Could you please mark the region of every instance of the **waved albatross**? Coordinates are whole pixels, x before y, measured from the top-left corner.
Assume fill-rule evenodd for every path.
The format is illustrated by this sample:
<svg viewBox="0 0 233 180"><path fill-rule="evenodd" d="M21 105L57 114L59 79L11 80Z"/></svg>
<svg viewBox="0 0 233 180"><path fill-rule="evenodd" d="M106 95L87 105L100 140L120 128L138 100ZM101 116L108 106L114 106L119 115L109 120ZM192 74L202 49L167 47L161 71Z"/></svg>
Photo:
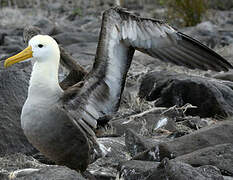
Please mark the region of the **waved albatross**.
<svg viewBox="0 0 233 180"><path fill-rule="evenodd" d="M201 43L182 33L177 31L167 24L157 20L146 18L142 18L119 7L115 7L104 12L99 40L94 64L93 68L83 81L63 91L59 85L58 78L58 71L60 56L59 48L56 42L52 37L45 35L35 35L29 42L27 48L20 53L7 59L4 66L8 67L15 63L31 58L35 60L29 86L27 99L23 107L21 117L21 123L23 131L30 142L43 154L58 164L67 166L73 169L84 171L90 161L91 150L97 145L94 130L97 126L99 120L117 111L124 86L127 72L130 66L134 51L138 50L151 56L158 58L163 61L185 66L192 69L197 68L204 70L225 71L232 68L231 64L229 63L219 55Z"/></svg>

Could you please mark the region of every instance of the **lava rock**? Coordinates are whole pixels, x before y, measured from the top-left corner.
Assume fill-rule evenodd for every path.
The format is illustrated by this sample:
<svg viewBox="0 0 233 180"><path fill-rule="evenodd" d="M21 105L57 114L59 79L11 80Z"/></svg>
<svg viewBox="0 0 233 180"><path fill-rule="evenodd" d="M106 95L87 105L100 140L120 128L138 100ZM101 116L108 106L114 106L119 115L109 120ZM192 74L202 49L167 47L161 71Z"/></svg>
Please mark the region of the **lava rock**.
<svg viewBox="0 0 233 180"><path fill-rule="evenodd" d="M163 159L161 159L159 146L155 145L157 146L152 147L152 148L147 150L140 153L139 153L132 158L134 160L148 161L152 161L159 162Z"/></svg>
<svg viewBox="0 0 233 180"><path fill-rule="evenodd" d="M154 140L149 140L149 139L139 135L132 130L131 129L127 129L125 135L125 142L127 150L129 151L132 157L139 153L151 148L158 142L152 141Z"/></svg>
<svg viewBox="0 0 233 180"><path fill-rule="evenodd" d="M5 36L8 34L4 33L1 33L0 31L0 45L3 45L4 43Z"/></svg>
<svg viewBox="0 0 233 180"><path fill-rule="evenodd" d="M194 76L190 76L183 74L177 74L169 72L163 71L165 72L153 72L148 74L143 78L140 89L139 94L140 98L145 98L146 100L151 101L158 99L155 104L157 106L170 107L176 105L181 107L188 103L192 104L193 106L197 106L197 108L187 109L186 115L190 115L204 117L216 117L216 115L222 117L233 115L233 96L232 83L226 83L212 79Z"/></svg>
<svg viewBox="0 0 233 180"><path fill-rule="evenodd" d="M117 170L119 163L120 162L115 159L117 158L111 157L103 157L96 160L96 161L88 166L87 171L88 172L95 177L96 180L111 180L116 178L118 170L117 172Z"/></svg>
<svg viewBox="0 0 233 180"><path fill-rule="evenodd" d="M0 168L1 170L5 170L6 173L5 174L9 175L10 173L20 169L38 169L46 167L47 165L41 163L32 157L30 156L26 156L25 154L19 153L14 153L16 154L5 155L4 157L0 157Z"/></svg>
<svg viewBox="0 0 233 180"><path fill-rule="evenodd" d="M177 112L173 111L166 111L168 109L164 108L152 108L152 109L145 111L141 113L129 116L125 118L120 119L111 121L110 124L111 124L113 128L113 132L118 135L123 135L125 132L127 128L132 129L138 134L143 135L149 135L153 134L154 131L162 127L167 130L170 131L176 131L174 113L178 116Z"/></svg>
<svg viewBox="0 0 233 180"><path fill-rule="evenodd" d="M69 169L69 168L61 166L49 166L51 167L46 167L33 172L27 175L20 175L21 177L14 178L17 180L23 180L34 179L38 180L53 179L59 179L76 180L85 180L85 178L80 174L77 171Z"/></svg>
<svg viewBox="0 0 233 180"><path fill-rule="evenodd" d="M16 154L7 155L3 157L0 158L0 170L1 168L0 175L1 179L7 180L9 179L22 180L35 179L39 180L50 179L59 179L80 180L84 180L84 178L78 173L77 172L66 167L60 166L48 166L39 162L35 159L30 156L26 156L26 155L20 153L16 153Z"/></svg>
<svg viewBox="0 0 233 180"><path fill-rule="evenodd" d="M206 127L210 125L215 123L215 121L214 121L210 118L201 118L197 116L193 117L189 117L189 115L184 122L183 124L184 124L193 129L197 130L201 128Z"/></svg>
<svg viewBox="0 0 233 180"><path fill-rule="evenodd" d="M9 154L19 152L30 154L36 151L28 141L25 136L21 128L20 118L21 110L26 99L28 86L28 82L30 77L30 71L31 67L29 63L21 63L17 64L13 67L7 69L3 68L3 61L0 64L0 90L1 94L0 99L0 120L1 118L0 125L0 155L3 156L6 154Z"/></svg>
<svg viewBox="0 0 233 180"><path fill-rule="evenodd" d="M62 46L66 46L72 44L86 42L98 42L98 36L96 35L91 34L93 33L83 32L65 32L54 36L55 39L58 43L64 45Z"/></svg>
<svg viewBox="0 0 233 180"><path fill-rule="evenodd" d="M223 176L224 180L233 180L233 177L227 176Z"/></svg>
<svg viewBox="0 0 233 180"><path fill-rule="evenodd" d="M104 137L102 138L98 138L98 143L100 144L100 148L101 148L105 155L105 156L110 157L114 157L119 160L126 160L128 158L127 153L125 146L124 138L120 137Z"/></svg>
<svg viewBox="0 0 233 180"><path fill-rule="evenodd" d="M214 78L224 80L233 82L233 73L231 69L230 71L219 74L217 74L213 76Z"/></svg>
<svg viewBox="0 0 233 180"><path fill-rule="evenodd" d="M131 161L127 161L120 164L118 170L119 168L119 177L120 179L129 180L141 180L150 175L151 175L155 168L156 169L158 167L159 163L157 162L146 161L142 161L130 160Z"/></svg>
<svg viewBox="0 0 233 180"><path fill-rule="evenodd" d="M48 19L44 17L45 18L42 18L37 21L32 25L35 26L43 30L44 33L49 35L53 34L53 31L55 27L55 24Z"/></svg>
<svg viewBox="0 0 233 180"><path fill-rule="evenodd" d="M228 175L232 175L233 177L233 171L232 167L233 163L233 155L232 157L233 151L233 144L220 144L218 145L209 147L201 149L185 155L177 157L175 160L190 164L193 166L210 165L216 166L217 167L224 173Z"/></svg>
<svg viewBox="0 0 233 180"><path fill-rule="evenodd" d="M159 151L160 159L163 159L165 157L173 158L176 157L193 152L197 150L211 146L214 146L220 144L229 143L233 143L233 123L232 119L227 121L223 121L218 123L201 129L196 131L191 134L183 136L179 138L174 139L173 141L167 142L163 142L158 145Z"/></svg>
<svg viewBox="0 0 233 180"><path fill-rule="evenodd" d="M206 22L203 22L197 25L196 28L197 32L201 34L202 35L209 35L215 32L216 30L216 24L215 26L212 22L208 21L204 21Z"/></svg>
<svg viewBox="0 0 233 180"><path fill-rule="evenodd" d="M231 10L229 9L233 8L233 2L231 0L227 0L220 2L217 0L213 0L209 3L209 7L211 8L223 10Z"/></svg>
<svg viewBox="0 0 233 180"><path fill-rule="evenodd" d="M220 172L217 168L211 166L207 166L203 167L195 168L187 164L177 161L169 161L168 159L164 159L157 168L146 180L155 180L153 179L165 180L169 179L176 180L223 180L223 177Z"/></svg>
<svg viewBox="0 0 233 180"><path fill-rule="evenodd" d="M88 166L87 171L91 174L98 180L111 179L115 179L117 174L117 168L119 163L125 161L127 161L130 157L125 147L124 138L120 137L105 137L103 138L98 138L98 142L102 151L104 155L104 157L98 159L94 162Z"/></svg>

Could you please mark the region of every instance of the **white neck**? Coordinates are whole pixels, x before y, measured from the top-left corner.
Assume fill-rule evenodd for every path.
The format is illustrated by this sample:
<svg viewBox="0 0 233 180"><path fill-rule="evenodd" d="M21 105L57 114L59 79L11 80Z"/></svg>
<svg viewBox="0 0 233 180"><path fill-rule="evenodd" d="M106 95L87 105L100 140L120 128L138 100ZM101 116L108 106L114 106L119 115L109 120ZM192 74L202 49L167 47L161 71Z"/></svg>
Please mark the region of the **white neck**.
<svg viewBox="0 0 233 180"><path fill-rule="evenodd" d="M43 61L36 61L33 67L33 70L31 74L30 83L28 91L28 99L32 98L31 97L42 100L47 100L51 101L56 100L60 97L63 91L60 87L59 85L58 76L59 60L49 59L43 59ZM52 56L53 58L57 58L59 59L61 57Z"/></svg>

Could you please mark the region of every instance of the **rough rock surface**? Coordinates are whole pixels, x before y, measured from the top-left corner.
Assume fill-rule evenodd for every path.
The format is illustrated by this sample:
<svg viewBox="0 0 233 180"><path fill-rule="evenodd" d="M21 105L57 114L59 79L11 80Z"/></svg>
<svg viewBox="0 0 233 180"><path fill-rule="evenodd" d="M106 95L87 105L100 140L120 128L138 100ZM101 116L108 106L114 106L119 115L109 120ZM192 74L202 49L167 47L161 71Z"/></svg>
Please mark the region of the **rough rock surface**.
<svg viewBox="0 0 233 180"><path fill-rule="evenodd" d="M98 159L94 162L88 166L87 171L91 173L95 178L99 180L106 179L113 179L116 177L118 164L121 162L127 161L130 157L130 156L126 150L124 139L125 138L119 137L106 137L102 138L99 138L98 141L101 144L101 148L105 154L104 157Z"/></svg>
<svg viewBox="0 0 233 180"><path fill-rule="evenodd" d="M233 175L233 171L232 167L233 163L233 156L232 158L233 150L233 144L219 144L219 145L207 147L182 156L175 158L175 160L181 161L185 163L189 164L193 166L212 165L217 167L221 170L223 174L229 175Z"/></svg>
<svg viewBox="0 0 233 180"><path fill-rule="evenodd" d="M123 135L126 131L127 128L132 129L137 133L142 135L146 135L153 134L154 131L162 127L172 132L172 131L176 131L175 124L175 117L180 116L179 112L178 111L170 110L172 111L165 109L167 108L153 108L143 112L122 118L114 120L113 120L109 123L111 124L113 128L113 132L118 135Z"/></svg>
<svg viewBox="0 0 233 180"><path fill-rule="evenodd" d="M152 174L153 170L157 168L159 164L160 163L148 161L141 161L131 160L120 164L118 170L119 168L119 177L120 179L129 180L139 180L144 179L151 174Z"/></svg>
<svg viewBox="0 0 233 180"><path fill-rule="evenodd" d="M155 105L158 106L170 107L176 105L181 107L188 103L192 104L193 106L197 106L197 108L189 109L186 112L187 115L198 115L202 117L229 116L233 114L233 96L232 83L228 82L222 82L212 79L194 76L188 76L184 74L178 74L167 72L157 72L148 73L143 79L140 87L139 96L147 100L152 101L157 99Z"/></svg>
<svg viewBox="0 0 233 180"><path fill-rule="evenodd" d="M229 121L225 121L217 123L217 124L206 127L194 132L191 134L183 136L179 138L177 138L170 142L164 142L160 144L159 145L160 153L160 157L177 157L182 155L187 154L205 147L212 146L225 143L233 143L233 121L231 120L227 120Z"/></svg>
<svg viewBox="0 0 233 180"><path fill-rule="evenodd" d="M126 132L125 137L125 141L126 147L128 151L132 157L139 153L151 148L160 142L153 139L148 139L136 133L131 129L127 129Z"/></svg>
<svg viewBox="0 0 233 180"><path fill-rule="evenodd" d="M200 95L198 104L191 105L203 105L197 111L211 118L193 117L185 116L191 112L198 114L196 109L173 107L171 115L165 112L171 112L171 108L160 108L155 111L151 111L154 107L154 102L139 101L137 95L142 76L153 71L170 72L174 74L173 78L179 78L178 74L185 74L186 78L198 74L198 82L206 81L207 77L213 77L232 81L232 72L224 73L204 72L197 70L189 70L185 68L167 64L138 52L136 52L126 80L126 86L122 98L120 109L110 122L113 127L107 130L106 137L98 139L105 147L106 155L89 165L85 175L86 179L109 180L118 177L126 179L145 179L147 175L155 179L169 177L180 180L187 179L217 179L232 180L233 176L231 173L232 155L232 125L229 121L223 122L216 120L213 111L216 104L222 106L221 113L216 111L219 116L230 114L232 105L231 83L221 81L218 99L223 99L218 103L210 96L206 96L206 89L192 84L192 94ZM113 5L113 1L61 0L45 2L36 0L37 4L33 5L32 1L21 0L17 8L2 8L0 12L0 61L16 53L24 48L23 38L23 28L27 25L36 25L46 33L56 38L63 46L87 71L91 69L96 50L101 21L101 12ZM19 116L26 97L29 75L31 68L29 63L18 64L8 69L3 69L3 62L0 62L0 156L0 179L7 179L11 172L19 179L77 179L84 179L79 174L67 168L60 166L46 166L52 163L41 155L28 143L21 130ZM233 35L232 10L226 11L210 10L199 25L182 29L183 32L199 40L214 49L232 63L233 59ZM158 4L154 7L154 0L134 2L127 6L134 9L143 16L159 18L166 17L167 9ZM167 97L175 99L179 105L183 104L179 100L171 87L166 86L172 95ZM158 165L163 158L172 154L172 158L179 155L175 160L165 161ZM66 76L67 70L62 67L59 76L61 80ZM217 89L212 85L216 81L212 79L208 88L210 93ZM231 0L223 1L224 8L232 6ZM211 102L207 110L204 103L207 98ZM159 99L166 97L162 94L157 94ZM28 155L16 154L12 154L19 151ZM215 6L219 1L211 1ZM230 91L227 97L222 95ZM41 4L44 9L38 9ZM39 162L31 157L36 157ZM219 89L219 80L217 84ZM172 82L172 86L176 87Z"/></svg>
<svg viewBox="0 0 233 180"><path fill-rule="evenodd" d="M30 145L23 133L20 122L20 117L22 105L23 105L26 98L30 70L29 71L30 65L28 64L18 64L16 67L6 70L2 68L3 64L4 63L0 63L1 68L0 69L0 93L1 91L0 101L0 156L7 154L15 153L20 152L30 154L32 154L33 151L36 152L34 148ZM26 67L29 66L29 68Z"/></svg>
<svg viewBox="0 0 233 180"><path fill-rule="evenodd" d="M164 159L157 168L146 180L155 180L153 179L165 180L169 179L176 180L223 180L223 177L218 169L212 166L207 166L203 167L195 168L187 164L177 161L169 161L168 159Z"/></svg>
<svg viewBox="0 0 233 180"><path fill-rule="evenodd" d="M18 154L13 154L0 158L0 165L1 169L0 174L0 178L4 180L12 179L21 180L36 179L40 180L49 179L63 179L78 180L76 179L84 180L84 179L81 174L77 173L77 172L66 167L53 165L48 166L39 162L33 158L29 156L27 156L23 154L17 153Z"/></svg>
<svg viewBox="0 0 233 180"><path fill-rule="evenodd" d="M81 180L85 180L85 178L80 174L77 171L69 169L70 168L59 166L57 166L52 167L46 167L39 170L31 173L27 176L17 177L16 180L23 180L34 179L38 180L51 179L58 179Z"/></svg>

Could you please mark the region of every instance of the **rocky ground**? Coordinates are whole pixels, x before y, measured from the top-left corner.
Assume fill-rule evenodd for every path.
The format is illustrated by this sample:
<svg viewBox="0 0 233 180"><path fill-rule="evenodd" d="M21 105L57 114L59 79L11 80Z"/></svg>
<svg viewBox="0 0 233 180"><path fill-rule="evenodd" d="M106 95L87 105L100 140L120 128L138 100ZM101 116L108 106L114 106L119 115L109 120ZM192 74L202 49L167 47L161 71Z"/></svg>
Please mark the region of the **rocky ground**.
<svg viewBox="0 0 233 180"><path fill-rule="evenodd" d="M0 179L39 179L92 179L105 180L116 179L139 180L145 179L194 180L233 180L233 174L233 111L233 72L219 73L208 71L190 70L186 68L164 63L136 51L128 76L119 111L110 122L110 127L97 140L106 147L107 155L90 164L86 172L82 174L68 168L54 165L28 143L20 127L20 113L27 94L27 88L31 70L31 64L27 62L15 65L7 70L3 68L3 61L0 61L0 173ZM101 22L101 12L112 5L103 3L96 8L89 6L82 12L68 12L60 3L55 3L43 9L15 9L5 8L0 10L0 59L3 60L7 57L25 48L22 35L25 25L36 25L45 33L53 36L87 71L91 69L96 49ZM227 10L209 10L202 23L194 27L182 28L181 31L199 40L215 50L233 64L233 11ZM144 16L153 16L157 13L162 18L164 10L158 7L148 5L141 9L133 8ZM65 69L61 67L60 80L64 78L67 73Z"/></svg>

